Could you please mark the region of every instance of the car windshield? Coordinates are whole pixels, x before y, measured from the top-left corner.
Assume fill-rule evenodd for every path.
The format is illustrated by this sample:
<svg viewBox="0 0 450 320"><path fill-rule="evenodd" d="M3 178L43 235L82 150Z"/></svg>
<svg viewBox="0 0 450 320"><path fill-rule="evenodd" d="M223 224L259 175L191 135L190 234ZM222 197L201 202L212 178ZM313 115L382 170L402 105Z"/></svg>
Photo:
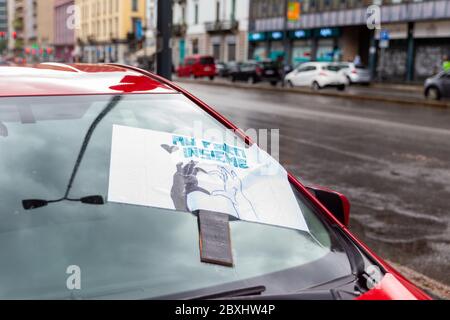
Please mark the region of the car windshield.
<svg viewBox="0 0 450 320"><path fill-rule="evenodd" d="M338 66L334 65L327 65L329 66L324 66L323 69L325 69L329 71L332 71L337 72L341 70L342 69Z"/></svg>
<svg viewBox="0 0 450 320"><path fill-rule="evenodd" d="M277 64L275 62L271 61L265 61L260 64L264 67L262 68L277 68Z"/></svg>
<svg viewBox="0 0 450 320"><path fill-rule="evenodd" d="M272 225L248 222L237 219L230 222L234 267L225 267L200 262L198 221L196 216L188 212L108 201L113 126L142 129L165 133L182 132L189 135L200 122L203 130L226 130L223 126L182 94L140 94L136 95L112 96L104 95L0 98L0 299L25 298L150 298L234 283L245 285L256 282L267 287L267 293L279 294L301 290L351 274L349 259L338 237L304 197L294 189L295 200L308 227L306 231ZM68 290L69 273L74 266L81 271L80 291ZM40 206L33 202L27 204L26 199L59 200ZM272 205L275 199L263 198L254 204L263 207ZM100 196L106 200L103 205L96 200ZM137 174L147 174L136 167ZM91 196L83 201L73 200ZM127 144L132 145L135 141L130 139Z"/></svg>
<svg viewBox="0 0 450 320"><path fill-rule="evenodd" d="M200 63L203 65L210 65L215 64L214 58L212 57L203 57L200 59Z"/></svg>

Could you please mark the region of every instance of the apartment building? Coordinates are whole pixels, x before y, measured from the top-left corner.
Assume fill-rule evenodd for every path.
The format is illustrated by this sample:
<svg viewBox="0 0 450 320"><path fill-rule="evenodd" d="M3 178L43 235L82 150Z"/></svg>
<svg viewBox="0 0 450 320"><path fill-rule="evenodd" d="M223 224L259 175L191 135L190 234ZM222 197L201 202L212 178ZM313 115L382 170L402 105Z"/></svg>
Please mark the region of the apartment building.
<svg viewBox="0 0 450 320"><path fill-rule="evenodd" d="M8 45L8 14L8 7L7 0L0 0L0 54L2 54L7 49Z"/></svg>
<svg viewBox="0 0 450 320"><path fill-rule="evenodd" d="M248 53L248 45L247 41L248 31L248 24L249 0L175 0L173 12L173 38L172 42L173 50L173 61L176 66L183 62L185 56L195 54L205 54L212 55L218 61L235 61L246 60Z"/></svg>
<svg viewBox="0 0 450 320"><path fill-rule="evenodd" d="M256 59L284 57L293 65L311 60L327 61L336 60L353 60L356 56L360 57L363 63L370 65L374 74L381 79L397 81L420 81L436 72L440 68L443 55L450 53L450 0L353 0L349 1L331 0L300 0L302 12L299 21L287 23L288 33L284 33L284 17L283 0L250 0L249 44L250 48L249 53L250 57ZM374 4L379 6L381 15L381 30L370 30L367 26L367 8ZM287 36L288 52L284 52L284 37ZM383 35L389 41L380 41Z"/></svg>
<svg viewBox="0 0 450 320"><path fill-rule="evenodd" d="M35 17L36 1L30 0L14 0L11 7L12 11L11 15L14 16L12 26L16 36L14 40L14 51L18 54L23 54L26 46L30 45L35 41L36 37L36 22Z"/></svg>
<svg viewBox="0 0 450 320"><path fill-rule="evenodd" d="M52 12L53 8L53 0L8 0L8 10L9 42L8 46L11 52L14 52L16 56L22 56L30 62L34 62L47 61L52 59L53 45L53 16Z"/></svg>
<svg viewBox="0 0 450 320"><path fill-rule="evenodd" d="M139 40L143 39L144 29L146 0L132 0L128 1L118 0L75 0L75 5L80 9L80 21L78 26L75 31L75 38L83 61L88 62L114 62L129 63L130 56L139 49Z"/></svg>
<svg viewBox="0 0 450 320"><path fill-rule="evenodd" d="M0 0L0 32L5 32L5 34L8 30L8 7L7 0Z"/></svg>
<svg viewBox="0 0 450 320"><path fill-rule="evenodd" d="M7 20L8 38L7 45L8 51L9 53L13 52L15 44L14 38L13 37L14 27L14 23L15 15L14 17L15 4L14 0L6 0L7 12Z"/></svg>
<svg viewBox="0 0 450 320"><path fill-rule="evenodd" d="M36 33L36 37L37 43L42 53L42 49L49 52L48 49L52 49L54 41L54 15L53 13L55 0L39 0L36 2L35 13L35 20L37 24L35 27Z"/></svg>

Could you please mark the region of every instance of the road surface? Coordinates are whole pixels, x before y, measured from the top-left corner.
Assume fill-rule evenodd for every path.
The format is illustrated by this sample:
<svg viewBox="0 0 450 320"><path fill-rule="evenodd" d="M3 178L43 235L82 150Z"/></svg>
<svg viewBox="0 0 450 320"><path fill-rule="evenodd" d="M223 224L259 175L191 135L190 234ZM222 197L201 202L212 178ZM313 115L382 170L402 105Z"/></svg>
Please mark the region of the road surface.
<svg viewBox="0 0 450 320"><path fill-rule="evenodd" d="M306 184L312 183L330 187L347 195L352 203L351 230L384 258L409 267L446 284L450 283L450 110L405 105L381 104L376 102L288 93L280 93L183 83L181 85L215 108L243 129L280 129L280 161L287 169L295 174Z"/></svg>

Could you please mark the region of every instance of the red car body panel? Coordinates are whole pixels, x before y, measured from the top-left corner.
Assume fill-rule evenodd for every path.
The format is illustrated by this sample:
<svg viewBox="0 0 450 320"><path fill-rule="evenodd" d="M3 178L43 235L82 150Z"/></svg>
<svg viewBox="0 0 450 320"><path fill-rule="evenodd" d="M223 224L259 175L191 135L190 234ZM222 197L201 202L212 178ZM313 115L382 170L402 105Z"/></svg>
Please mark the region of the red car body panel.
<svg viewBox="0 0 450 320"><path fill-rule="evenodd" d="M101 65L80 65L42 64L40 65L25 67L0 67L0 96L23 96L56 95L82 95L95 94L136 93L172 93L176 92L172 88L141 73L133 70L115 66Z"/></svg>
<svg viewBox="0 0 450 320"><path fill-rule="evenodd" d="M178 77L192 77L190 76L199 77L214 77L216 74L216 67L214 62L214 58L212 56L199 55L190 56L186 57L183 65L178 67L177 72ZM209 62L204 64L203 60L207 60Z"/></svg>
<svg viewBox="0 0 450 320"><path fill-rule="evenodd" d="M65 95L115 94L158 93L182 93L227 128L232 130L250 145L254 142L240 130L230 121L201 100L167 79L137 68L114 64L104 65L77 65L45 64L32 67L0 67L0 97L20 96ZM335 218L333 214L314 197L290 172L288 177L293 186L318 208L332 222L340 227L359 248L385 269L386 274L377 286L359 297L358 300L390 300L394 299L405 300L415 299L420 300L427 300L432 299L377 255L351 233L348 228ZM95 86L91 88L86 83L91 84L95 82ZM14 79L12 86L10 79Z"/></svg>

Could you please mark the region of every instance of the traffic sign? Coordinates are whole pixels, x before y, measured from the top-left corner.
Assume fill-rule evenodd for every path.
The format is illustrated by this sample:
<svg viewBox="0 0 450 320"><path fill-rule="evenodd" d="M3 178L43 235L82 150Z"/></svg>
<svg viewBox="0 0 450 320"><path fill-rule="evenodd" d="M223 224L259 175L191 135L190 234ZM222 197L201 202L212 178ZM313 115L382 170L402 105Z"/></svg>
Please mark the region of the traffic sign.
<svg viewBox="0 0 450 320"><path fill-rule="evenodd" d="M379 48L386 49L384 48L389 48L389 40L380 40L379 43Z"/></svg>
<svg viewBox="0 0 450 320"><path fill-rule="evenodd" d="M385 29L384 29L380 31L380 40L389 41L390 39L390 34L389 30Z"/></svg>

